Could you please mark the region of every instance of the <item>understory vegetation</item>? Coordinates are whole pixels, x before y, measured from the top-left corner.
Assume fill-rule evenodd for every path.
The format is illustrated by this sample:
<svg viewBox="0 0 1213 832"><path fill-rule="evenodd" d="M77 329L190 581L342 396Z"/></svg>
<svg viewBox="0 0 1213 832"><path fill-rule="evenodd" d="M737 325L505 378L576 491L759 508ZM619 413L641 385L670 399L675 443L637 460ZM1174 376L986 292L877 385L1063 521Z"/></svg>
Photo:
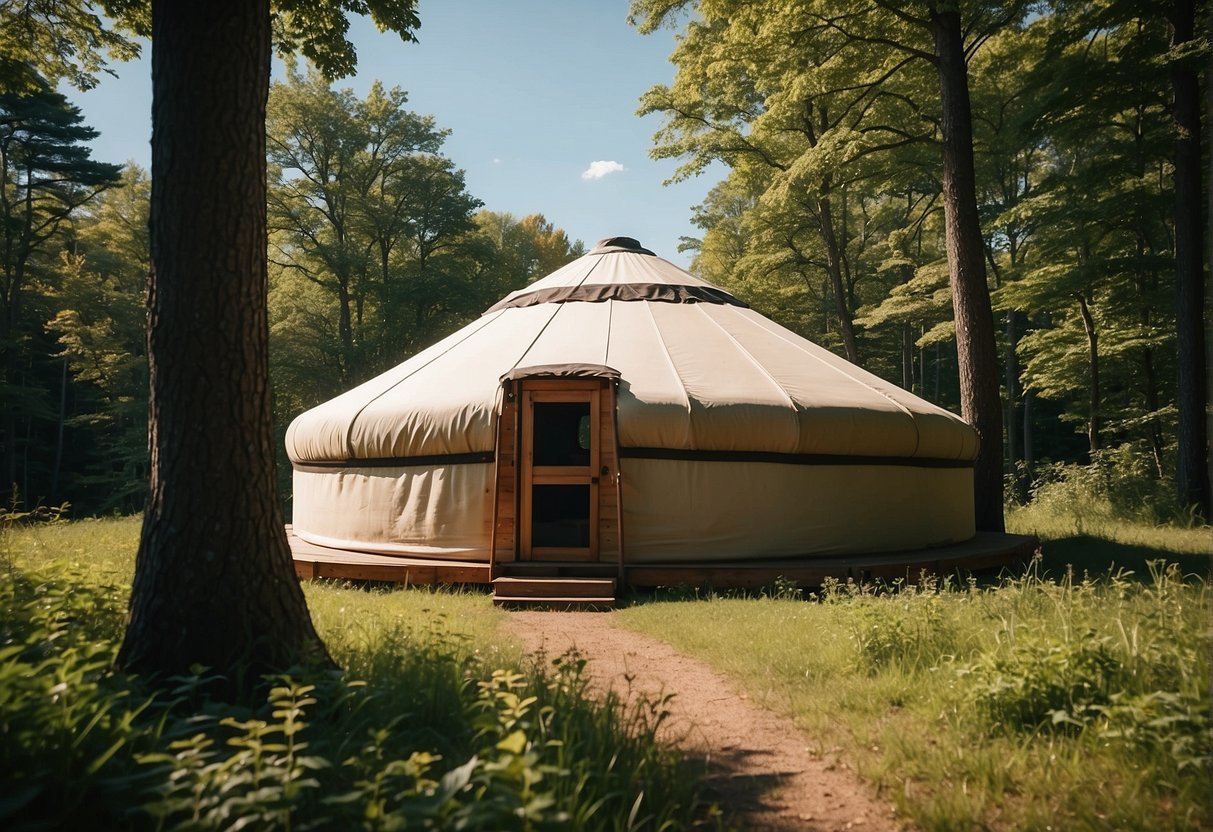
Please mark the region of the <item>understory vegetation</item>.
<svg viewBox="0 0 1213 832"><path fill-rule="evenodd" d="M0 826L6 829L116 827L159 829L285 828L675 829L713 821L712 808L700 803L701 761L680 761L653 740L667 701L645 701L625 711L617 700L588 697L580 657L570 654L543 668L530 664L496 631L501 617L483 594L311 584L306 591L314 620L343 674L301 669L267 683L262 707L244 710L208 699L204 670L160 694L110 669L123 621L139 521L130 519L11 525L0 530L0 767L8 775L0 803ZM783 581L758 598L707 592L663 593L617 612L612 620L658 637L736 677L755 700L798 721L820 754L852 767L920 829L1213 829L1213 729L1210 722L1209 530L1101 520L1098 511L1081 521L1042 504L1010 515L1012 529L1041 534L1044 554L1024 573L979 582L932 578L880 587L836 582L809 596Z"/></svg>
<svg viewBox="0 0 1213 832"><path fill-rule="evenodd" d="M1156 528L1085 517L1078 536L1075 517L1040 504L1031 514L1009 518L1016 529L1068 529L1059 537L1042 533L1043 553L1025 573L985 583L929 578L886 586L831 583L807 599L783 581L761 598L740 598L706 592L691 600L636 605L619 613L622 624L661 638L736 678L758 702L794 717L818 743L816 751L852 766L922 829L1192 830L1213 828L1213 729L1210 722L1209 529ZM1101 571L1067 568L1074 554Z"/></svg>
<svg viewBox="0 0 1213 832"><path fill-rule="evenodd" d="M343 673L304 669L267 681L263 706L247 710L207 698L205 669L161 693L110 669L121 634L139 522L137 518L5 529L0 567L0 770L6 772L0 803L0 826L6 830L55 828L212 829L660 829L688 827L697 812L698 764L676 759L654 743L654 732L664 717L664 701L642 701L623 710L616 699L587 697L582 659L570 654L545 667L529 664L493 635L497 615L483 595L316 585L307 590L314 620Z"/></svg>

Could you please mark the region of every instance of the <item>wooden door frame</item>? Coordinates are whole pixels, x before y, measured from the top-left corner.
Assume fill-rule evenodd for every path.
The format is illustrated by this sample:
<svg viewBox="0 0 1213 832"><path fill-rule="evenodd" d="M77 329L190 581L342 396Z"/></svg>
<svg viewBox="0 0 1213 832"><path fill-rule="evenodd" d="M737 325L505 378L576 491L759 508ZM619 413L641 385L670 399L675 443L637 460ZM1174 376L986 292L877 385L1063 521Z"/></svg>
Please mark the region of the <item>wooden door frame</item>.
<svg viewBox="0 0 1213 832"><path fill-rule="evenodd" d="M528 379L521 381L519 399L520 433L517 445L519 460L517 468L520 481L518 519L519 560L597 562L600 558L599 533L599 499L602 431L600 405L603 386L599 380L571 379ZM586 403L589 409L590 423L590 457L587 466L534 466L533 405L539 403ZM534 547L532 541L533 485L587 485L589 489L589 547Z"/></svg>

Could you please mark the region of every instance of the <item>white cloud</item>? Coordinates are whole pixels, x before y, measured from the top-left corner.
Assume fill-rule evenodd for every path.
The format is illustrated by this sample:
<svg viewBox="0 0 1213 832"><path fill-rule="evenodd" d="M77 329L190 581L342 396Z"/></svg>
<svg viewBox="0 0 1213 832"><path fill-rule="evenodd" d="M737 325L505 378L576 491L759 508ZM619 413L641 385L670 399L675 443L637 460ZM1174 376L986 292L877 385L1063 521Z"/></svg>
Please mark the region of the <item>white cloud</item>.
<svg viewBox="0 0 1213 832"><path fill-rule="evenodd" d="M587 180L600 179L612 173L625 171L625 167L620 163L616 161L606 160L597 160L592 162L588 168L581 173L581 178Z"/></svg>

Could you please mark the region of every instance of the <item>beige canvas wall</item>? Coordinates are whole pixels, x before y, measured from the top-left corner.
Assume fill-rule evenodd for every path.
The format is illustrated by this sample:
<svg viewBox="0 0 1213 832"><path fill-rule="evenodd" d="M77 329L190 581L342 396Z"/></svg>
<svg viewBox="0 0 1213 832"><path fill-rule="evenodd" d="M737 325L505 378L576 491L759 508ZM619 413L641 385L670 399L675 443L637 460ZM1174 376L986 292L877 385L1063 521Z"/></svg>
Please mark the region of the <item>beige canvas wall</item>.
<svg viewBox="0 0 1213 832"><path fill-rule="evenodd" d="M906 550L966 540L973 535L972 469L866 465L795 465L745 462L627 459L621 463L626 558L631 563L702 562ZM492 463L405 468L351 469L340 472L294 472L294 513L296 532L309 542L341 548L449 559L487 561L490 542Z"/></svg>

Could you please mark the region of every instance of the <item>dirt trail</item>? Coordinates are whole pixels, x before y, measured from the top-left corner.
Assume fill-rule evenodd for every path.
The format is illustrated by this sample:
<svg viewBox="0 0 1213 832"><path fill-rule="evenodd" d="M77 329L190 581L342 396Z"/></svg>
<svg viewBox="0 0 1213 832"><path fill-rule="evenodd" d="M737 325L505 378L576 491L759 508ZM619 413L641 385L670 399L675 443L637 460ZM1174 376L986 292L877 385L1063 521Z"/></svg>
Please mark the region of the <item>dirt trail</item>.
<svg viewBox="0 0 1213 832"><path fill-rule="evenodd" d="M664 643L611 625L612 613L511 611L506 628L532 653L555 658L574 646L587 660L587 670L595 687L652 696L673 694L670 719L663 725L662 739L674 743L688 753L706 756L710 764L710 799L718 802L735 825L742 830L785 830L891 832L900 828L891 805L874 798L871 789L834 758L812 753L811 740L788 720L751 703L732 682L703 663L683 655Z"/></svg>

